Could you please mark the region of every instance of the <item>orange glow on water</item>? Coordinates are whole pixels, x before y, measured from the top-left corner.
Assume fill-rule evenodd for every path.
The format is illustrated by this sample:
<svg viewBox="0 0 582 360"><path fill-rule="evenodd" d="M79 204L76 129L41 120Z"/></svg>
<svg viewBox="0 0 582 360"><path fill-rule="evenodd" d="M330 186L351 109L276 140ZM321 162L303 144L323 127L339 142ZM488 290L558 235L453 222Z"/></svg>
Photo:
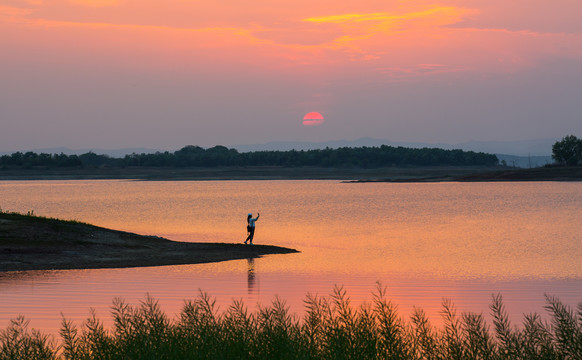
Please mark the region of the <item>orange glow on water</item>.
<svg viewBox="0 0 582 360"><path fill-rule="evenodd" d="M109 228L165 237L183 241L222 242L242 242L246 236L246 217L251 199L261 214L256 235L257 243L269 243L301 249L303 262L297 265L307 271L331 271L346 275L356 270L367 273L429 274L454 279L488 278L498 280L536 277L541 279L582 277L582 267L578 260L582 255L576 235L582 231L582 227L577 220L581 211L578 205L581 194L580 184L454 184L360 184L356 186L332 182L304 181L260 182L197 182L48 181L44 182L1 182L0 193L3 200L2 210L27 212L31 206L39 215L84 221ZM290 264L273 257L274 262L266 261L277 271L287 271ZM298 237L297 224L302 226Z"/></svg>
<svg viewBox="0 0 582 360"><path fill-rule="evenodd" d="M329 295L335 285L344 285L355 306L368 300L378 280L388 287L388 296L407 317L415 306L424 309L434 323L438 324L442 298L449 298L463 311L487 313L492 293L502 293L514 320L520 321L523 312L543 312L543 293L558 295L567 303L579 303L582 250L579 245L582 188L579 183L400 184L343 184L333 181L134 182L130 181L0 181L2 210L26 212L32 207L39 215L84 221L111 228L187 241L242 243L246 234L246 217L251 201L261 213L255 238L257 244L273 244L299 249L301 253L209 264L145 268L6 273L0 275L0 329L5 328L9 319L21 314L32 320L31 325L56 332L61 320L60 313L81 323L92 306L110 326L109 309L113 297L120 296L135 305L148 293L158 300L170 316L179 312L184 299L197 298L200 288L216 297L222 309L228 308L233 299L243 299L252 310L257 303L269 304L276 294L286 300L296 314L303 314L303 300L307 293Z"/></svg>

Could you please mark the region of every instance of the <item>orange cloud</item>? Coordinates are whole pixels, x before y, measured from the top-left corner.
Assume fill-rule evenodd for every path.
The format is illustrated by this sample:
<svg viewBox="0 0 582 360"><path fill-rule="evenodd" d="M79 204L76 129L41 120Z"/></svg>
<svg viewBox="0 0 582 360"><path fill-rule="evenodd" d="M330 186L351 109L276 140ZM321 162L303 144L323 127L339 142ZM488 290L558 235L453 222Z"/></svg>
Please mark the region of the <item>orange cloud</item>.
<svg viewBox="0 0 582 360"><path fill-rule="evenodd" d="M73 4L86 6L93 7L106 7L118 5L120 4L120 0L68 0Z"/></svg>
<svg viewBox="0 0 582 360"><path fill-rule="evenodd" d="M5 23L15 23L22 22L23 18L31 13L31 11L27 9L21 8L4 6L0 6L0 24Z"/></svg>
<svg viewBox="0 0 582 360"><path fill-rule="evenodd" d="M99 51L99 56L114 62L120 53L130 54L127 59L146 59L153 61L178 63L187 66L194 63L215 67L237 67L244 64L259 71L266 69L310 72L320 77L325 73L344 73L347 68L353 76L374 72L391 79L416 77L477 69L524 66L538 52L566 52L579 56L582 48L574 45L580 34L541 34L530 30L512 31L501 28L473 28L469 20L478 19L483 10L452 5L452 1L447 0L447 5L423 4L408 2L380 6L376 3L346 4L323 0L316 5L300 0L293 6L276 5L262 0L251 0L250 4L231 3L227 6L213 2L182 1L170 0L166 3L150 0L56 0L49 2L11 0L13 7L0 6L0 27L22 30L18 42L22 48L30 40L30 50L41 44L58 44L49 48L59 48L61 52ZM440 64L429 66L416 64Z"/></svg>
<svg viewBox="0 0 582 360"><path fill-rule="evenodd" d="M466 71L470 69L466 68L460 67L454 67L448 66L444 64L418 64L413 66L399 67L398 66L394 67L378 68L377 70L382 74L388 75L390 77L396 79L401 79L429 75L435 75L447 73Z"/></svg>
<svg viewBox="0 0 582 360"><path fill-rule="evenodd" d="M405 31L417 30L424 28L437 28L442 26L454 24L462 20L465 15L476 12L470 10L451 6L443 7L438 6L418 11L413 11L398 13L385 12L381 13L359 14L344 14L309 18L302 20L311 23L326 23L337 24L341 27L343 35L336 38L329 46L340 49L342 48L350 51L364 53L363 47L356 43L379 35L386 36L401 34Z"/></svg>

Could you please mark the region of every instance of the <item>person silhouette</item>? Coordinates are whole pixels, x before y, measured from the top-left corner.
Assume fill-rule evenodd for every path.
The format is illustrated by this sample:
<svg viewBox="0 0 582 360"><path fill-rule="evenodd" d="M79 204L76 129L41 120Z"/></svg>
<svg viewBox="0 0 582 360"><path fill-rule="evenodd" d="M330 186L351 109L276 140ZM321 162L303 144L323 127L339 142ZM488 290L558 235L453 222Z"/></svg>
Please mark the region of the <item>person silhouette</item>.
<svg viewBox="0 0 582 360"><path fill-rule="evenodd" d="M259 218L261 213L257 213L257 217L256 218L252 218L252 213L249 213L247 217L247 223L248 223L247 227L247 231L249 234L247 238L244 242L246 245L248 241L251 245L253 244L253 240L255 229L255 223Z"/></svg>

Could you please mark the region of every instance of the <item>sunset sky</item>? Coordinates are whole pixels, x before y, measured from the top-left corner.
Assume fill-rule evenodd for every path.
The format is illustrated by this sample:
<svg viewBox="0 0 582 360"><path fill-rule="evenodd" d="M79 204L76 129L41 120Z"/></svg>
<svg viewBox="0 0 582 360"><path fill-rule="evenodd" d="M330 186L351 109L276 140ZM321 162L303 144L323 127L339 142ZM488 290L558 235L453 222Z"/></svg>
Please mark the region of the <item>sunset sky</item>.
<svg viewBox="0 0 582 360"><path fill-rule="evenodd" d="M175 150L189 144L204 146L254 144L276 141L322 141L370 137L401 141L437 143L459 143L472 140L504 141L562 137L568 134L582 135L582 2L578 0L508 0L376 1L299 0L289 1L254 0L0 0L0 152L63 146L75 149L142 147ZM303 117L310 112L320 112L326 120L305 126Z"/></svg>

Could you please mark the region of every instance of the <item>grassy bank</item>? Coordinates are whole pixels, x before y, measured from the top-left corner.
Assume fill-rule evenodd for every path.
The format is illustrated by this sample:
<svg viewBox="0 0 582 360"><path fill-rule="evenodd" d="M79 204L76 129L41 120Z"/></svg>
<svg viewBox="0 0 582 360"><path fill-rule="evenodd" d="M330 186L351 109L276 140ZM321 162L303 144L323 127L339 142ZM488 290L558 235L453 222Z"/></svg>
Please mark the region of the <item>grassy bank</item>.
<svg viewBox="0 0 582 360"><path fill-rule="evenodd" d="M269 254L296 253L296 250L271 245L255 245L251 246L242 244L245 234L241 234L240 243L203 243L177 242L155 236L146 236L127 232L112 230L76 221L68 221L36 216L31 212L24 214L0 211L0 271L10 271L70 269L111 268L191 264L253 258Z"/></svg>
<svg viewBox="0 0 582 360"><path fill-rule="evenodd" d="M451 301L443 301L442 308L443 325L441 329L432 326L421 309L416 309L409 319L399 317L396 305L387 300L385 289L378 285L372 303L353 308L343 288L338 288L328 297L307 296L305 300L305 313L300 319L290 314L283 300L276 298L270 306L259 308L255 313L249 313L242 302L236 300L226 311L218 312L212 299L203 292L196 300L186 301L178 318L174 321L166 315L155 300L148 297L138 307L133 307L116 298L112 306L113 328L105 329L98 318L91 316L80 327L63 318L59 339L52 339L35 330L29 330L23 317L16 319L0 333L0 360L11 359L444 359L580 359L582 355L582 304L578 306L577 312L550 296L546 297L550 323L544 322L538 314L525 315L522 326L514 327L510 324L500 295L493 296L490 307L493 325L489 326L481 314L465 313L458 315Z"/></svg>

